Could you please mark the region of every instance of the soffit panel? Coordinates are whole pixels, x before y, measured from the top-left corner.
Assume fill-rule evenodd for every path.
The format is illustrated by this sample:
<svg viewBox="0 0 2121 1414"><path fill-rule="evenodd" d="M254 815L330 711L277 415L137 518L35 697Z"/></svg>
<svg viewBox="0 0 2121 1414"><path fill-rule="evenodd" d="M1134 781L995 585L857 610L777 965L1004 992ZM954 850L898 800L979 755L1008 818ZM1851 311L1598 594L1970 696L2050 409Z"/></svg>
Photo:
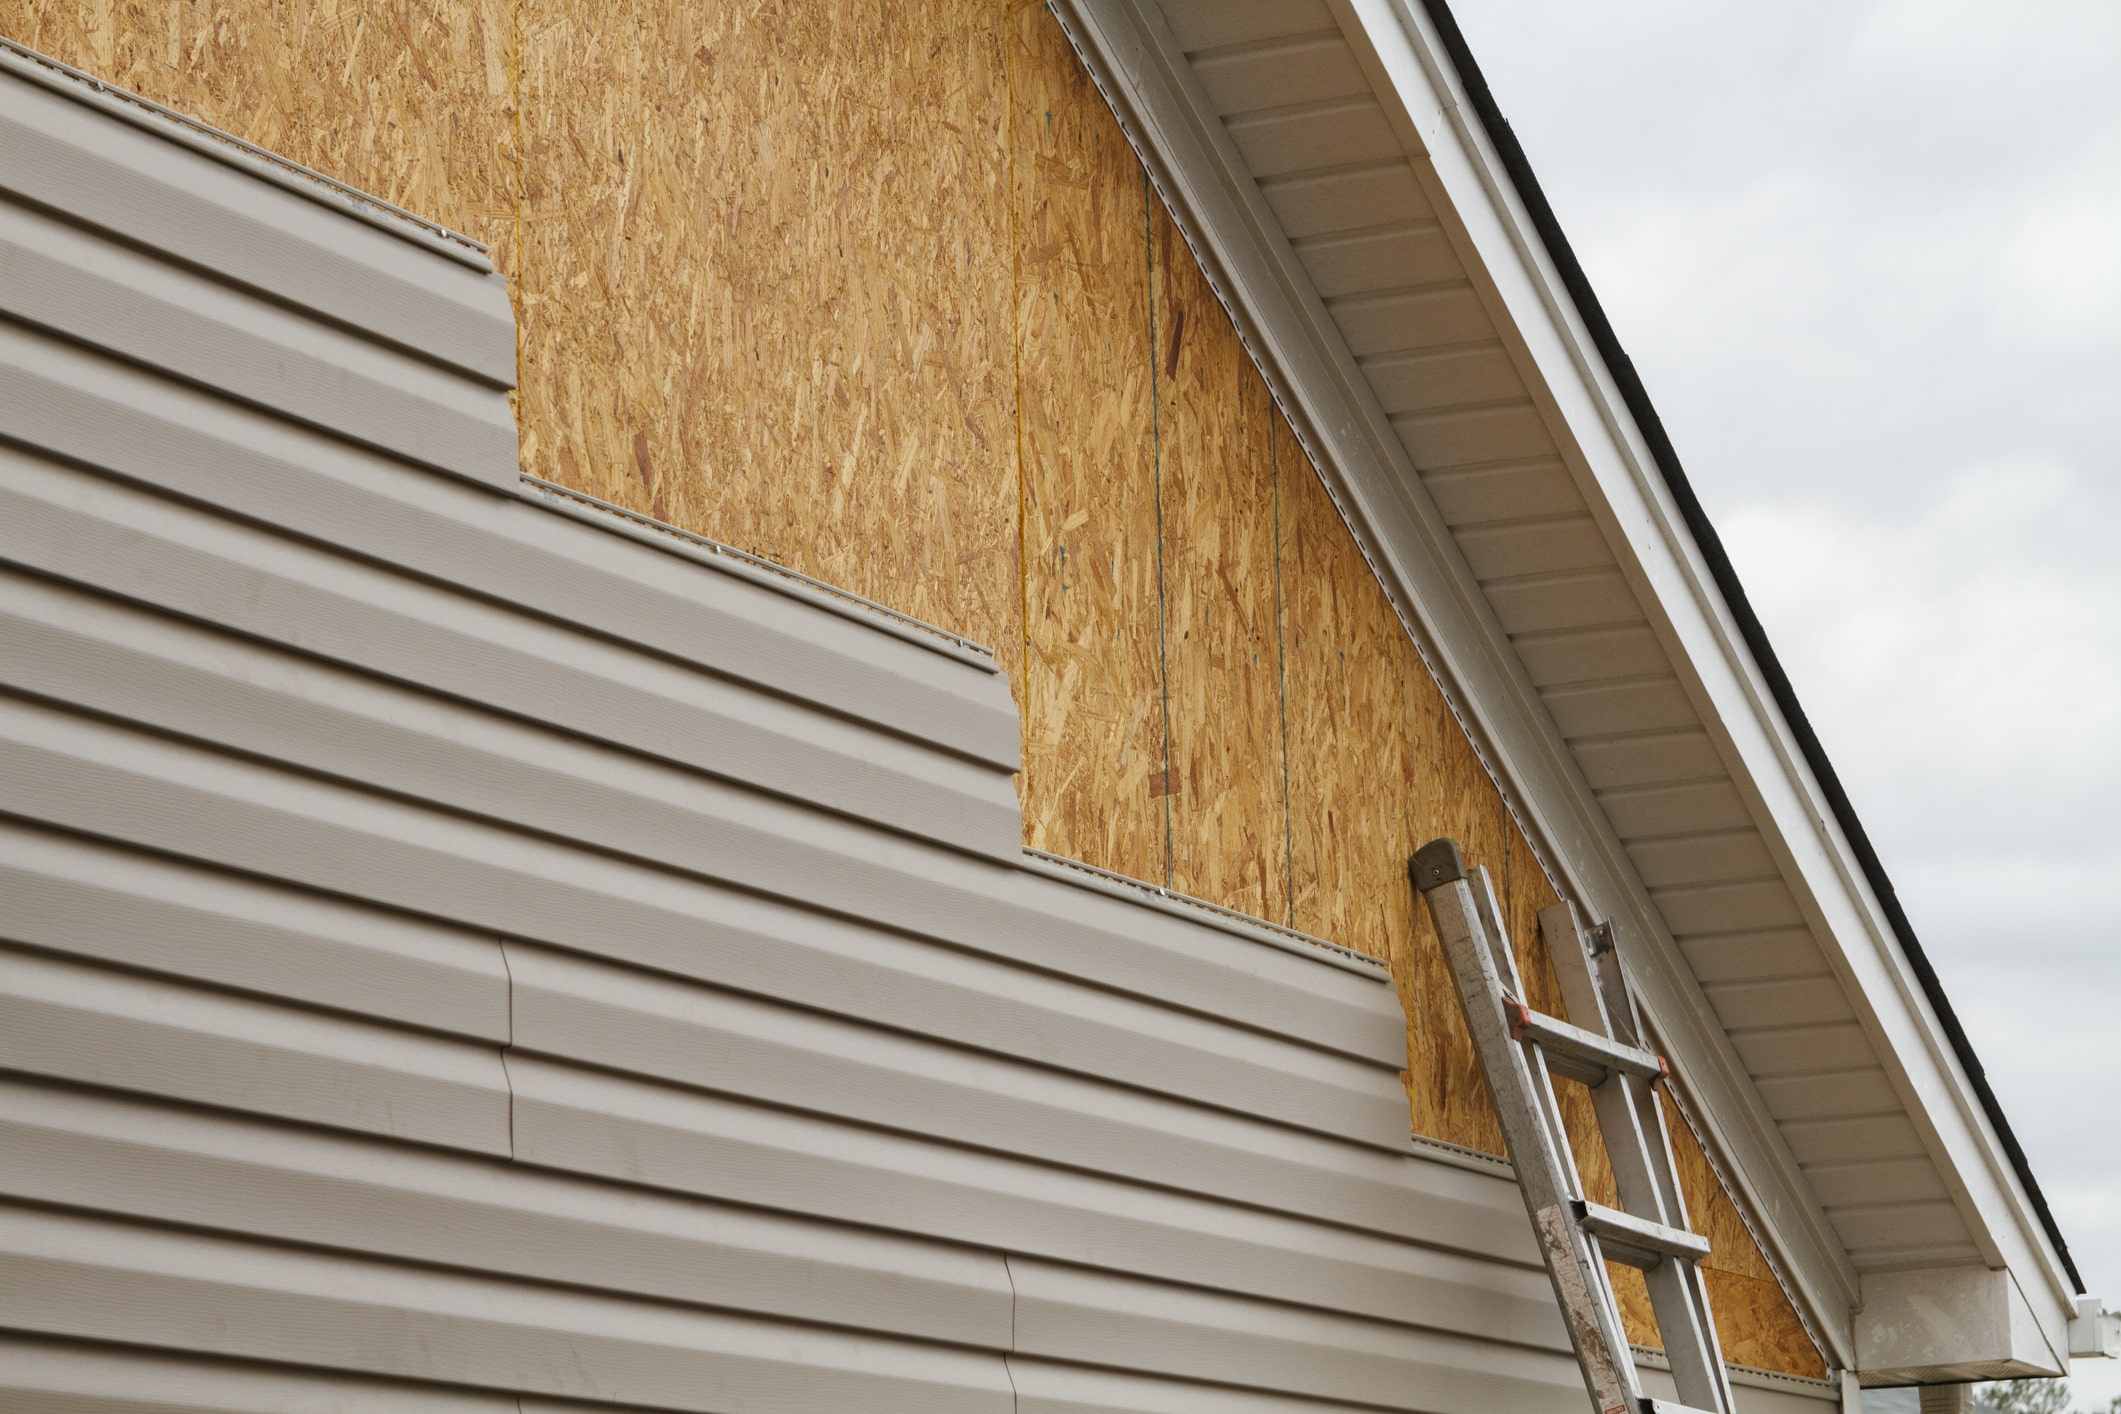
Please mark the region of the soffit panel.
<svg viewBox="0 0 2121 1414"><path fill-rule="evenodd" d="M1166 1L1163 15L1346 347L1416 470L1681 953L1698 966L1703 989L1803 1170L1832 1177L1824 1211L1858 1271L1974 1256L1974 1239L1906 1113L1701 717L1665 652L1388 120L1372 98L1359 61L1319 6ZM1865 1106L1862 1119L1822 1116L1841 1084ZM1809 1058L1801 1079L1783 1074L1792 1050Z"/></svg>

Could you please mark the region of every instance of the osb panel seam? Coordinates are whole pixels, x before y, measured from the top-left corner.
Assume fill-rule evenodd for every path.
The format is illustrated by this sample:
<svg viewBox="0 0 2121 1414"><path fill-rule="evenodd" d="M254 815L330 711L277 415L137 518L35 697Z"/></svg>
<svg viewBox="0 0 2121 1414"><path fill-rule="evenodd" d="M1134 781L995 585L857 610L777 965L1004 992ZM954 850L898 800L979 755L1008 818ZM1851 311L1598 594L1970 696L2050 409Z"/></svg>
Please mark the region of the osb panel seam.
<svg viewBox="0 0 2121 1414"><path fill-rule="evenodd" d="M1289 758L1286 627L1286 604L1282 516L1282 484L1279 439L1273 435L1273 410L1270 404L1268 442L1273 483L1275 648L1280 735L1283 833L1287 924L1294 926L1295 889L1294 876L1294 840L1291 804L1291 780Z"/></svg>
<svg viewBox="0 0 2121 1414"><path fill-rule="evenodd" d="M1162 720L1163 766L1161 785L1152 791L1162 799L1164 885L1170 888L1174 872L1172 802L1174 791L1171 733L1168 604L1163 475L1162 395L1159 377L1158 332L1156 313L1157 272L1153 232L1157 204L1152 198L1151 184L1145 167L1143 178L1143 243L1147 294L1147 338L1153 502L1155 513L1155 545L1159 706ZM1174 341L1173 363L1178 350Z"/></svg>

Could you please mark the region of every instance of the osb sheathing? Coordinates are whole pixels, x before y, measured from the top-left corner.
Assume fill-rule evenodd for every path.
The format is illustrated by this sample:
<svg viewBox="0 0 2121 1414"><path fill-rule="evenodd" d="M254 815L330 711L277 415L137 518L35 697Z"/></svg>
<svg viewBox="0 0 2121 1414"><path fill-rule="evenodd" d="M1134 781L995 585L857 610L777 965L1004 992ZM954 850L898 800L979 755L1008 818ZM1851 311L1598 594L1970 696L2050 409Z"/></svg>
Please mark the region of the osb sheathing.
<svg viewBox="0 0 2121 1414"><path fill-rule="evenodd" d="M1162 549L1164 680L1170 722L1169 759L1163 794L1170 840L1169 886L1257 916L1282 917L1289 903L1276 555L1276 485L1270 398L1260 375L1230 331L1227 317L1161 202L1154 202L1149 234L1156 298L1151 370L1155 383L1156 476Z"/></svg>
<svg viewBox="0 0 2121 1414"><path fill-rule="evenodd" d="M1021 641L1010 164L1002 11L944 0L852 5L669 4L667 0L521 0L523 207L521 410L526 469L702 532L996 646Z"/></svg>
<svg viewBox="0 0 2121 1414"><path fill-rule="evenodd" d="M1000 646L1023 712L1025 768L1020 778L1026 843L1137 878L1163 881L1167 876L1166 725L1162 670L1149 222L1153 199L1139 162L1051 17L1033 6L1010 16L1008 59L1015 231L1016 363L1024 602L1022 647Z"/></svg>
<svg viewBox="0 0 2121 1414"><path fill-rule="evenodd" d="M0 0L0 32L488 242L518 304L525 468L793 566L995 647L1024 710L1026 842L1292 926L1389 960L1409 1019L1408 1098L1417 1134L1489 1153L1502 1145L1435 940L1404 879L1406 854L1443 834L1492 871L1535 1006L1561 1010L1535 919L1554 896L1514 820L1113 120L1049 14L1019 0L924 0L841 6L588 0ZM1817 1376L1824 1365L1693 1135L1673 1112L1673 1137L1727 1356L1760 1367ZM1612 1177L1581 1093L1563 1099L1588 1191L1610 1201ZM1639 1276L1617 1276L1631 1335L1655 1339Z"/></svg>

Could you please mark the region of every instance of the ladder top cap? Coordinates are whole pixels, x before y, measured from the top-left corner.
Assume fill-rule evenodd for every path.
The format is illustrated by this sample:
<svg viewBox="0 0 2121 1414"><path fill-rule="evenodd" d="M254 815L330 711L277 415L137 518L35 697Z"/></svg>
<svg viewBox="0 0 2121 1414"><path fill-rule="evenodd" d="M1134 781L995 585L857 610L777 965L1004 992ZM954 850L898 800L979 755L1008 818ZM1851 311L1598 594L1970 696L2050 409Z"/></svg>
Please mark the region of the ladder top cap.
<svg viewBox="0 0 2121 1414"><path fill-rule="evenodd" d="M1416 889L1424 893L1466 877L1466 867L1457 841L1441 837L1422 847L1409 859L1409 875Z"/></svg>

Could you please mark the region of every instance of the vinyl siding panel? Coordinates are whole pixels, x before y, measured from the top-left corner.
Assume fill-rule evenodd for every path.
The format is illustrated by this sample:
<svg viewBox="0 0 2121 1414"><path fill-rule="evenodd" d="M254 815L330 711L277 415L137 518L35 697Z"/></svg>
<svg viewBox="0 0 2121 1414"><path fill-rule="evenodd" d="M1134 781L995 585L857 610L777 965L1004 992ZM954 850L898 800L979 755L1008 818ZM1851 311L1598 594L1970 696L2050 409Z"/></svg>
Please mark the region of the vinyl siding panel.
<svg viewBox="0 0 2121 1414"><path fill-rule="evenodd" d="M495 1281L491 1277L275 1247L51 1212L0 1209L0 1321L18 1329L286 1363L672 1409L704 1411L751 1407L849 1407L913 1411L1006 1411L1010 1393L998 1361L983 1353L559 1288Z"/></svg>
<svg viewBox="0 0 2121 1414"><path fill-rule="evenodd" d="M499 1055L495 1049L254 1000L6 950L0 952L0 1068L117 1090L155 1093L192 1102L494 1154L508 1153L509 1101Z"/></svg>
<svg viewBox="0 0 2121 1414"><path fill-rule="evenodd" d="M0 891L9 900L0 936L48 952L181 977L219 987L503 1045L509 1038L510 987L498 940L491 936L118 848L0 820Z"/></svg>
<svg viewBox="0 0 2121 1414"><path fill-rule="evenodd" d="M0 1392L8 1407L26 1414L415 1414L520 1414L517 1399L505 1395L455 1390L436 1385L365 1379L341 1373L327 1374L0 1333Z"/></svg>
<svg viewBox="0 0 2121 1414"><path fill-rule="evenodd" d="M1555 1390L1541 1375L1577 1377L1572 1359L1532 1360L1504 1347L1429 1330L1342 1320L1323 1313L1281 1307L1251 1298L1159 1287L1120 1277L1011 1257L1011 1274L1018 1296L1018 1347L1025 1354L1118 1365L1165 1376L1227 1383L1341 1403L1391 1407L1410 1390L1421 1390L1423 1408L1468 1411L1495 1402L1529 1409L1545 1407ZM1481 1311L1483 1337L1539 1344L1549 1299L1543 1271L1526 1271L1515 1307Z"/></svg>
<svg viewBox="0 0 2121 1414"><path fill-rule="evenodd" d="M240 169L172 154L166 142L141 142L138 130L86 109L68 95L19 81L8 85L4 119L9 137L8 187L21 198L253 292L500 387L514 382L514 322L503 283L480 258L465 252L461 271L436 262L434 253Z"/></svg>
<svg viewBox="0 0 2121 1414"><path fill-rule="evenodd" d="M974 1346L1007 1344L1010 1302L1006 1273L991 1254L504 1163L201 1109L15 1081L2 1084L0 1179L15 1199L93 1208L142 1223L173 1225L552 1283L760 1313Z"/></svg>

